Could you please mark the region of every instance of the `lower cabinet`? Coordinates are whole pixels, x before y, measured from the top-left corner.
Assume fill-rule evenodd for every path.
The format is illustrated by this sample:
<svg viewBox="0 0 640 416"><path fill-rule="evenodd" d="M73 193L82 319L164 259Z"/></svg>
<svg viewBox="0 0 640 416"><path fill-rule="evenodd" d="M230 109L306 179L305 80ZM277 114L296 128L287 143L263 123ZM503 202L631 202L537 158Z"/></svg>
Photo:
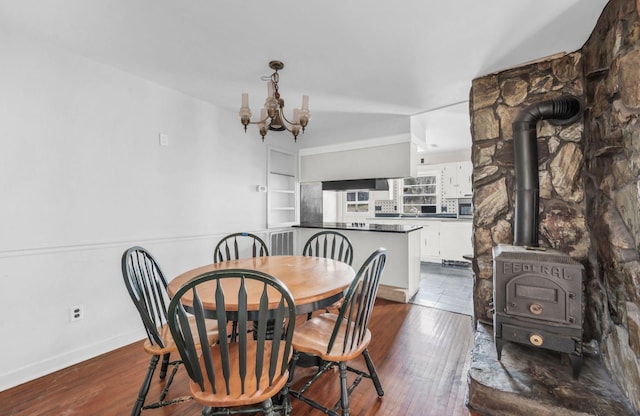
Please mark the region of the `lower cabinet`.
<svg viewBox="0 0 640 416"><path fill-rule="evenodd" d="M374 218L376 219L367 221L373 224L388 224L419 225L423 227L420 231L420 260L424 262L459 261L467 261L462 256L473 254L472 237L472 220L438 219L388 219Z"/></svg>
<svg viewBox="0 0 640 416"><path fill-rule="evenodd" d="M440 256L443 261L466 261L462 256L473 254L472 237L472 223L469 221L449 221L441 223L440 234Z"/></svg>
<svg viewBox="0 0 640 416"><path fill-rule="evenodd" d="M441 223L438 221L422 221L421 240L421 261L430 262L440 262L440 233Z"/></svg>

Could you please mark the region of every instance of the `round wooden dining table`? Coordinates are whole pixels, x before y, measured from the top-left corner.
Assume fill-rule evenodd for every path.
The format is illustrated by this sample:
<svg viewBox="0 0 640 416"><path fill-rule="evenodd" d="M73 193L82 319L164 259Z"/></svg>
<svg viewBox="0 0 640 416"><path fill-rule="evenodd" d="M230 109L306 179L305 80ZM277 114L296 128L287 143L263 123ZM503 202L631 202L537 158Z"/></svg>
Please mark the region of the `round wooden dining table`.
<svg viewBox="0 0 640 416"><path fill-rule="evenodd" d="M298 314L304 314L328 307L342 298L346 290L355 277L355 270L346 263L330 259L307 256L265 256L239 259L210 264L193 269L181 274L169 282L168 287L169 294L172 298L182 285L194 278L205 273L217 270L238 269L250 269L266 273L278 279L286 285L291 293L296 304L296 310ZM262 289L262 285L247 285L247 299L248 305L257 305ZM223 283L223 291L231 293L237 293L240 279L226 279ZM208 309L215 309L215 302L212 289L210 299L203 298L203 305ZM233 295L229 300L225 299L225 305L228 311L236 310L238 305L233 303ZM186 293L182 298L182 303L189 305L189 298Z"/></svg>

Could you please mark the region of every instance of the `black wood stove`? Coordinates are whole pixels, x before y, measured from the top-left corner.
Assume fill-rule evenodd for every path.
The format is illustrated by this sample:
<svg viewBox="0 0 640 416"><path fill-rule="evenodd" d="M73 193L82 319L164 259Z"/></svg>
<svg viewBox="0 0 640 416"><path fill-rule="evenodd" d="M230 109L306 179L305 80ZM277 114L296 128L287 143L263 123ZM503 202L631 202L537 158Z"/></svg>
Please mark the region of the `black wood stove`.
<svg viewBox="0 0 640 416"><path fill-rule="evenodd" d="M493 315L494 337L499 361L504 341L515 342L569 354L575 378L579 375L581 365L582 347L582 288L583 266L567 255L553 250L540 251L519 246L499 245L493 249L494 265L494 286L493 295L495 311Z"/></svg>
<svg viewBox="0 0 640 416"><path fill-rule="evenodd" d="M581 367L582 347L582 283L584 267L565 253L538 247L539 204L538 166L536 125L539 120L550 119L556 124L570 124L581 116L581 104L577 99L567 96L538 103L526 108L520 112L513 122L515 185L514 245L499 245L493 249L494 273L493 277L494 335L498 359L500 359L504 341L510 341L569 354L573 369L573 375L577 378Z"/></svg>

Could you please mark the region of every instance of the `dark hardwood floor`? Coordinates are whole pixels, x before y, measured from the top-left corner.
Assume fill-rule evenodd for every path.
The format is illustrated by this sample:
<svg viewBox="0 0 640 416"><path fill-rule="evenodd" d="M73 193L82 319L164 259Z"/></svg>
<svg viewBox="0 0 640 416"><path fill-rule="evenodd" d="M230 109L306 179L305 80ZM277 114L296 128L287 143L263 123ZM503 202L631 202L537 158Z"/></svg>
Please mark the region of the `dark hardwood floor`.
<svg viewBox="0 0 640 416"><path fill-rule="evenodd" d="M465 406L466 374L473 337L471 316L421 306L377 300L370 326L373 336L370 351L386 394L379 400L370 381L364 379L351 396L351 415L397 415L446 416L471 415ZM129 415L148 364L149 358L138 342L0 393L0 416L32 415L59 415L70 416ZM332 404L339 396L337 373L329 372L324 383L319 383L310 390L316 398ZM183 415L200 415L200 407L192 400L163 408L143 411L142 416ZM186 371L181 368L168 395L172 398L188 395ZM294 399L292 415L319 416L323 414ZM156 398L163 385L156 373L150 393L151 398ZM299 385L309 373L309 369L296 370L296 381ZM356 361L352 366L364 368L364 362Z"/></svg>

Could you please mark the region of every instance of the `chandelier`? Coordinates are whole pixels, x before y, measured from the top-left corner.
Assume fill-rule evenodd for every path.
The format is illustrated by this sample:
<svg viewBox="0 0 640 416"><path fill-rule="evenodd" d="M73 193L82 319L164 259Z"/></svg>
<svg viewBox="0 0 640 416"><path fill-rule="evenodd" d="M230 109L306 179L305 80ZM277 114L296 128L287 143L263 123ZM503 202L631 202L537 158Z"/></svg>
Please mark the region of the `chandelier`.
<svg viewBox="0 0 640 416"><path fill-rule="evenodd" d="M286 130L292 133L295 142L301 130L304 132L310 118L310 114L308 106L308 96L303 95L302 106L300 109L296 108L293 111L293 120L287 119L284 114L284 101L281 97L279 91L279 76L278 71L284 69L284 64L280 61L271 61L268 66L275 72L269 77L263 77L262 79L268 81L268 94L264 106L261 110L259 121L252 122L251 119L252 114L248 104L248 93L242 93L242 105L239 114L246 133L248 124L257 124L263 141L268 130L277 131L282 131Z"/></svg>

